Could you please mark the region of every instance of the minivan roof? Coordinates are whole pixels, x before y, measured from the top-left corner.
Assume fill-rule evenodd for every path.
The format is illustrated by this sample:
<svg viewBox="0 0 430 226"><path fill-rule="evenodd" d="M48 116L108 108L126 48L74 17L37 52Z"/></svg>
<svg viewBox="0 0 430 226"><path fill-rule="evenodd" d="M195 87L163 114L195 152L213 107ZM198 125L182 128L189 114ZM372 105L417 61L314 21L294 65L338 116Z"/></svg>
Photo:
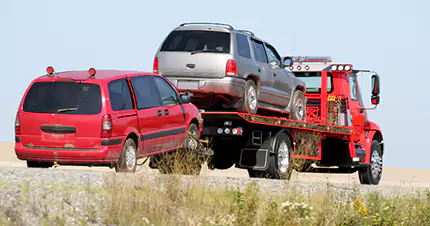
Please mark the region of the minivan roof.
<svg viewBox="0 0 430 226"><path fill-rule="evenodd" d="M118 70L106 69L104 70L96 70L95 76L91 79L100 80L110 79L112 78L127 75L137 75L135 74L144 75L157 75L151 72L147 72L132 70ZM86 80L90 78L90 73L86 70L77 70L75 71L67 71L55 72L55 77L60 78L66 79L81 80ZM37 79L44 78L49 78L49 74L46 74L41 76Z"/></svg>

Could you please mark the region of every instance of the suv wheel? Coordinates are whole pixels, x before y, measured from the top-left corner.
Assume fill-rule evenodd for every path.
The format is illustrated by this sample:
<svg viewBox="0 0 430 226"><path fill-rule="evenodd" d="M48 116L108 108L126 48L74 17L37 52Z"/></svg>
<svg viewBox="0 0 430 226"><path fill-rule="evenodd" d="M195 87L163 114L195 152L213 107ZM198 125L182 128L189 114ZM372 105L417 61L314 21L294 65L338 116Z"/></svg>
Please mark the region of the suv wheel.
<svg viewBox="0 0 430 226"><path fill-rule="evenodd" d="M299 120L304 121L306 118L306 107L305 98L303 92L300 90L296 90L294 93L293 99L292 102L292 107L289 116L289 118L295 120Z"/></svg>
<svg viewBox="0 0 430 226"><path fill-rule="evenodd" d="M258 109L258 92L257 87L254 81L252 80L247 80L245 90L245 94L243 99L244 99L242 111L251 114L256 114Z"/></svg>
<svg viewBox="0 0 430 226"><path fill-rule="evenodd" d="M119 161L116 165L115 168L116 172L135 172L137 167L137 151L136 144L133 139L129 138L128 138L124 144L121 155Z"/></svg>

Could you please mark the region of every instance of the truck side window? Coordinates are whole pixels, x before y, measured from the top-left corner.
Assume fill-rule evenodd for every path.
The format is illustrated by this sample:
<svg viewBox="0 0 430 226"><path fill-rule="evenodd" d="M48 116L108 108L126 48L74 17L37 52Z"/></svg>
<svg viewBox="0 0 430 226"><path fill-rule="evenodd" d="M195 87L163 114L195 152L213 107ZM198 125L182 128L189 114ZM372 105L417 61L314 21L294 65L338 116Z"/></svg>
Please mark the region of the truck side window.
<svg viewBox="0 0 430 226"><path fill-rule="evenodd" d="M351 73L349 77L350 79L350 88L351 96L351 100L355 100L356 101L358 100L357 91L356 76L352 74Z"/></svg>
<svg viewBox="0 0 430 226"><path fill-rule="evenodd" d="M268 49L267 53L268 51L269 62L274 61L276 61L280 68L282 64L282 62L281 58L277 52L274 48L274 47L266 43L267 51Z"/></svg>
<svg viewBox="0 0 430 226"><path fill-rule="evenodd" d="M113 111L125 110L129 110L133 109L133 103L130 90L128 84L127 80L124 78L120 79L119 79L109 82L108 86L110 103Z"/></svg>
<svg viewBox="0 0 430 226"><path fill-rule="evenodd" d="M252 40L254 49L255 59L257 61L264 63L268 63L267 55L264 47L263 43L256 40Z"/></svg>
<svg viewBox="0 0 430 226"><path fill-rule="evenodd" d="M177 94L175 91L163 78L155 76L154 79L159 91L161 97L161 101L163 106L171 105L175 105L179 103Z"/></svg>
<svg viewBox="0 0 430 226"><path fill-rule="evenodd" d="M237 47L237 51L239 55L246 58L251 59L251 54L248 40L247 36L246 36L242 34L237 33L236 35Z"/></svg>
<svg viewBox="0 0 430 226"><path fill-rule="evenodd" d="M160 105L160 98L156 88L154 80L152 76L138 76L130 78L134 92L136 97L137 107L139 110L144 109L152 108L161 106Z"/></svg>

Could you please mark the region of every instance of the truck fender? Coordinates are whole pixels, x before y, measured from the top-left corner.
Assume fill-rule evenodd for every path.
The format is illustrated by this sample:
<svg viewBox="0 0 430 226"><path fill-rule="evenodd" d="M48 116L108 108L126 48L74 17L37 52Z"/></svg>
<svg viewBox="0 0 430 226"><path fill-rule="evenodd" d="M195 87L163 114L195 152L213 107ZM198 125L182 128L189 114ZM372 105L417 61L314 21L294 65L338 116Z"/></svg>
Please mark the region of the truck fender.
<svg viewBox="0 0 430 226"><path fill-rule="evenodd" d="M279 134L283 133L285 134L290 138L291 142L293 142L292 138L291 133L288 129L283 129L279 130L276 134L271 137L272 142L271 142L270 146L269 153L274 154L275 152L275 145L277 142L278 133ZM291 151L293 151L292 149Z"/></svg>
<svg viewBox="0 0 430 226"><path fill-rule="evenodd" d="M381 146L382 154L382 155L384 154L383 141L382 133L378 130L371 130L369 131L368 132L367 137L364 137L364 142L361 142L364 144L364 148L366 153L365 163L370 163L370 153L373 139L379 142Z"/></svg>

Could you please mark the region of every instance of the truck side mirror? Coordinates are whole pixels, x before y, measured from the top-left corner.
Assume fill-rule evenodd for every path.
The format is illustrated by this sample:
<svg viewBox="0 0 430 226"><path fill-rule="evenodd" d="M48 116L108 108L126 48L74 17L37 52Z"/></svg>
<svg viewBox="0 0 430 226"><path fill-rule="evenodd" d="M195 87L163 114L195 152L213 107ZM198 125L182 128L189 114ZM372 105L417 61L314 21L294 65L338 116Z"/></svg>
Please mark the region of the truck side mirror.
<svg viewBox="0 0 430 226"><path fill-rule="evenodd" d="M293 60L292 58L287 56L288 57L284 57L283 60L283 66L284 68L288 68L293 65Z"/></svg>
<svg viewBox="0 0 430 226"><path fill-rule="evenodd" d="M379 76L377 74L373 74L371 78L372 82L372 95L374 96L378 96L380 92L380 85Z"/></svg>

